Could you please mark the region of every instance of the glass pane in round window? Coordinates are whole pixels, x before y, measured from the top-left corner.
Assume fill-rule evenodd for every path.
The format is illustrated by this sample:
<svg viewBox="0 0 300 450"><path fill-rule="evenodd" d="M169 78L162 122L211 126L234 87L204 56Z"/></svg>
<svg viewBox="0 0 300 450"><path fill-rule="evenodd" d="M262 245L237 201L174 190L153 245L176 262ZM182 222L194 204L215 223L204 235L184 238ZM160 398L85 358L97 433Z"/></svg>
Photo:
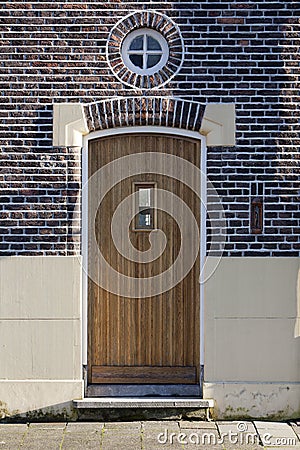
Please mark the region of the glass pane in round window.
<svg viewBox="0 0 300 450"><path fill-rule="evenodd" d="M147 64L147 68L149 68L153 67L158 64L161 59L162 55L158 55L153 54L149 55L148 54Z"/></svg>
<svg viewBox="0 0 300 450"><path fill-rule="evenodd" d="M129 48L129 50L143 50L143 35L136 37L132 42Z"/></svg>
<svg viewBox="0 0 300 450"><path fill-rule="evenodd" d="M162 50L161 46L157 40L150 36L147 36L147 50L157 50L162 51Z"/></svg>
<svg viewBox="0 0 300 450"><path fill-rule="evenodd" d="M135 66L142 68L143 68L143 55L134 54L130 54L129 57L131 61L134 65Z"/></svg>

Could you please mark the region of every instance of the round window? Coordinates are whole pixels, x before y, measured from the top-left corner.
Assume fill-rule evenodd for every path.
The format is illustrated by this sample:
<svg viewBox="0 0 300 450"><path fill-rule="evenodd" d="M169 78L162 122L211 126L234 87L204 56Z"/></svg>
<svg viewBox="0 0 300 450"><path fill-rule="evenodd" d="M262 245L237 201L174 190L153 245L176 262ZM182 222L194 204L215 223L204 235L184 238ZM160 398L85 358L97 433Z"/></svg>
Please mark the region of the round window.
<svg viewBox="0 0 300 450"><path fill-rule="evenodd" d="M152 29L142 28L143 29L138 29L128 34L125 38L122 45L122 51L121 51L124 64L132 71L140 75L152 75L157 72L165 66L168 60L169 54L169 48L166 39L158 32Z"/></svg>

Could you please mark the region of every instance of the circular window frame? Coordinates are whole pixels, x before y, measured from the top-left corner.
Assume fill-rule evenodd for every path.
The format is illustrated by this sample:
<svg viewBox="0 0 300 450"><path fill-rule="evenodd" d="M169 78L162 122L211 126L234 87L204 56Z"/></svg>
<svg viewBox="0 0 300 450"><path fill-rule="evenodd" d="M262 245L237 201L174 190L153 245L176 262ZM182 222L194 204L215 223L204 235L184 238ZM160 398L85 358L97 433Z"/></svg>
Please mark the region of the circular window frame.
<svg viewBox="0 0 300 450"><path fill-rule="evenodd" d="M183 64L185 53L184 42L179 28L175 22L169 17L162 13L152 10L138 10L131 13L119 20L111 29L109 33L106 45L106 58L111 72L123 85L141 90L146 90L157 89L164 86L172 80L180 70ZM146 74L133 65L132 67L124 61L122 53L122 45L126 38L135 31L139 33L141 29L145 29L152 30L162 35L166 42L168 47L168 57L164 66L160 69L155 66L155 71L150 67L152 74Z"/></svg>
<svg viewBox="0 0 300 450"><path fill-rule="evenodd" d="M122 43L121 47L121 51L122 59L127 68L133 72L139 75L152 75L162 69L166 64L169 58L169 47L167 42L165 38L161 33L156 30L149 28L144 27L135 30L126 35ZM152 67L148 68L141 68L133 64L129 56L131 54L139 54L143 55L154 54L161 54L161 58L159 62ZM155 50L151 50L145 49L145 36L149 36L156 40L159 44L161 48L161 51ZM143 36L143 50L130 50L130 46L134 39L140 36Z"/></svg>

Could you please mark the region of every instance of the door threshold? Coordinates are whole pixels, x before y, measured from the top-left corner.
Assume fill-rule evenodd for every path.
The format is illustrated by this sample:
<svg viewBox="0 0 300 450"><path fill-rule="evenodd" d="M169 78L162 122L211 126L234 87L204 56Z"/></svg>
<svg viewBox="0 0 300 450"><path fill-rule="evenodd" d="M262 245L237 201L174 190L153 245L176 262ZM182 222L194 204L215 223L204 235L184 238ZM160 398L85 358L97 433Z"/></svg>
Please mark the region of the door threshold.
<svg viewBox="0 0 300 450"><path fill-rule="evenodd" d="M198 399L202 397L201 392L200 385L198 384L193 385L189 384L146 384L141 385L137 384L91 384L86 387L85 397L90 398L96 397L101 398L107 397L112 398L119 397L123 398L128 397L142 398L153 397L157 398L166 397L174 398L177 397L194 398Z"/></svg>

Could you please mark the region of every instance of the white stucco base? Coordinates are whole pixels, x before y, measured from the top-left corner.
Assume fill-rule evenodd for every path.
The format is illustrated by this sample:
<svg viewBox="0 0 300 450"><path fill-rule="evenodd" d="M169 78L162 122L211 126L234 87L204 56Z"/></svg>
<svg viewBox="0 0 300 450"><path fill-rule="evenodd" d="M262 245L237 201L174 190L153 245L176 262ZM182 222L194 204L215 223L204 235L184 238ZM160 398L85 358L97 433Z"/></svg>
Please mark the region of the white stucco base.
<svg viewBox="0 0 300 450"><path fill-rule="evenodd" d="M216 405L212 413L217 419L255 417L275 419L286 419L300 416L300 285L299 258L223 258L218 266L213 258L208 258L206 270L207 280L204 286L205 315L204 320L204 344L205 348L204 373L204 398L214 399ZM82 373L82 343L86 336L82 331L82 309L81 260L75 257L9 257L0 259L0 416L24 415L33 419L54 417L76 419L71 402L84 396Z"/></svg>
<svg viewBox="0 0 300 450"><path fill-rule="evenodd" d="M0 259L0 417L8 416L25 415L29 418L65 417L72 418L72 400L83 398L82 366L81 285L81 260L76 257L36 257L9 257Z"/></svg>
<svg viewBox="0 0 300 450"><path fill-rule="evenodd" d="M300 383L296 384L288 383L248 383L244 382L236 383L204 383L204 398L212 398L216 401L212 415L216 419L244 419L248 417L253 418L268 418L271 420L283 420L300 417Z"/></svg>
<svg viewBox="0 0 300 450"><path fill-rule="evenodd" d="M0 380L0 418L20 416L25 416L31 419L38 419L59 417L71 420L74 414L72 400L82 398L84 391L83 381L77 380L27 380L23 381L17 380Z"/></svg>
<svg viewBox="0 0 300 450"><path fill-rule="evenodd" d="M241 418L252 417L284 419L300 416L300 345L299 328L300 306L300 281L299 258L223 258L214 273L211 269L216 266L216 258L208 258L206 269L207 281L205 285L205 337L204 398L213 398L216 403L213 414L218 418Z"/></svg>

